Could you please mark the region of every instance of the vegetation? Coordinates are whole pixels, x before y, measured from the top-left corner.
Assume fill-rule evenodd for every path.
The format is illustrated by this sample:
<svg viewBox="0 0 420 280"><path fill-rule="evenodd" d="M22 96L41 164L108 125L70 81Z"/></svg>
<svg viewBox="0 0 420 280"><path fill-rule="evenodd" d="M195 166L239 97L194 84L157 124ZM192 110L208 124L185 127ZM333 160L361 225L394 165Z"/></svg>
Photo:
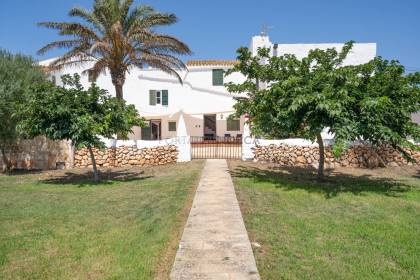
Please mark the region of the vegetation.
<svg viewBox="0 0 420 280"><path fill-rule="evenodd" d="M322 182L316 181L316 172L310 172L306 169L292 168L283 168L269 169L266 165L254 163L232 163L230 167L244 219L251 241L258 243L261 247L253 247L261 279L417 279L420 274L420 257L418 248L420 243L420 183L418 170L409 167L392 169L386 168L373 170L342 168L336 169Z"/></svg>
<svg viewBox="0 0 420 280"><path fill-rule="evenodd" d="M11 164L7 153L13 153L16 143L20 139L20 134L17 128L19 122L23 116L19 112L22 107L33 83L44 81L44 75L41 69L35 65L33 60L29 57L22 55L14 55L4 50L0 50L0 136L0 150L3 163L3 167L4 171L10 172Z"/></svg>
<svg viewBox="0 0 420 280"><path fill-rule="evenodd" d="M141 172L137 169L115 169L104 172L101 184L90 184L89 174L59 171L28 174L14 174L14 176L0 176L0 279L166 279L172 265L180 236L191 206L192 199L202 166L202 162L194 162L161 167L142 168Z"/></svg>
<svg viewBox="0 0 420 280"><path fill-rule="evenodd" d="M33 93L28 95L28 99L22 112L25 117L20 124L21 130L25 132L26 136L31 138L40 135L44 135L53 140L71 140L73 145L77 148L83 147L87 147L90 153L94 174L94 178L95 182L99 181L95 158L92 147L104 148L104 144L101 140L101 137L110 139L118 135L123 138L129 134L133 126L143 126L143 121L138 115L138 113L134 105L126 105L124 101L109 96L106 90L100 89L94 84L86 91L80 83L80 76L76 74L73 77L68 75L62 77L63 83L63 87L57 87L50 83L37 84L33 88Z"/></svg>
<svg viewBox="0 0 420 280"><path fill-rule="evenodd" d="M176 70L185 69L184 63L176 56L190 54L191 52L187 45L174 37L156 32L156 27L170 25L177 22L177 17L171 13L158 13L152 7L144 5L133 7L133 0L94 0L93 10L89 11L82 8L74 8L69 12L69 16L81 19L85 22L43 22L38 25L58 30L60 35L70 36L63 40L50 43L39 50L40 55L54 48L64 48L70 50L51 64L52 70L88 62L94 65L88 71L95 77L108 70L112 78L112 82L115 87L117 98L123 99L123 88L126 73L133 67L142 67L146 65L152 66L174 75L181 79Z"/></svg>
<svg viewBox="0 0 420 280"><path fill-rule="evenodd" d="M384 60L379 57L365 64L356 66L345 66L343 63L354 44L350 42L345 44L340 53L334 49L321 50L316 49L309 52L308 56L300 60L293 55L285 55L277 57L270 57L268 49L260 49L254 58L247 48L239 48L238 53L239 64L235 65L227 74L239 72L246 76L246 81L240 84L231 83L227 85L230 92L247 94L247 98L239 99L235 106L237 115L247 114L251 120L253 133L279 139L294 135L318 142L320 156L318 172L319 177L323 176L324 168L324 148L321 132L326 129L335 135L334 153L337 157L345 150L350 142L356 140L365 141L376 146L383 144L390 144L405 154L403 148L419 149L408 140L408 138L420 139L420 127L411 121L411 114L420 110L420 73L405 74L404 67L397 62Z"/></svg>

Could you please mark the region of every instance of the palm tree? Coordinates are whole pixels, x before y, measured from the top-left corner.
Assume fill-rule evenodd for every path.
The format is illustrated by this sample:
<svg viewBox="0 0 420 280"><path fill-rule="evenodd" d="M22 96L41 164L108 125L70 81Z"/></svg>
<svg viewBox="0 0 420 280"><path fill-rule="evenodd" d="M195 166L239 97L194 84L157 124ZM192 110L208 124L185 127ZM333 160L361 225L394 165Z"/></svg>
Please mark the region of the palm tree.
<svg viewBox="0 0 420 280"><path fill-rule="evenodd" d="M49 43L37 52L43 54L52 49L63 48L69 50L63 55L51 63L50 70L58 70L68 66L75 66L90 62L94 65L83 73L90 73L94 79L108 70L112 78L112 82L115 87L117 98L123 99L123 88L126 73L133 67L141 68L147 65L160 69L177 77L182 83L180 76L177 71L185 69L185 64L176 56L192 54L189 47L178 39L172 36L155 32L156 27L174 24L177 20L176 15L171 13L159 13L149 6L143 5L132 7L133 0L95 0L92 12L82 8L72 8L68 16L81 18L85 23L76 22L42 22L37 25L60 31L58 35L69 36L69 38Z"/></svg>

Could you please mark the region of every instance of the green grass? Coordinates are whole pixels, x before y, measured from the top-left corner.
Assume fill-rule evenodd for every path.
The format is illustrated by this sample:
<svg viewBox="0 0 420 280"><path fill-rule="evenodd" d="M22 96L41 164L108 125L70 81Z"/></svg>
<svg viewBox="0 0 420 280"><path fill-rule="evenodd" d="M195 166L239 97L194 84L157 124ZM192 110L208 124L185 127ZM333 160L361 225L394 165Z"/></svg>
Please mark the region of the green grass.
<svg viewBox="0 0 420 280"><path fill-rule="evenodd" d="M262 279L420 279L420 172L414 168L380 169L375 171L350 169L339 169L322 182L318 182L313 171L305 169L270 168L266 165L253 163L235 163L231 162L230 166L245 222L251 241L259 243L262 247L253 249Z"/></svg>
<svg viewBox="0 0 420 280"><path fill-rule="evenodd" d="M0 175L0 279L143 279L164 278L171 267L180 234L185 222L202 166L202 162L192 162L187 164L137 169L117 169L101 174L105 181L96 185L90 183L89 174L77 173L82 171L73 170L66 174L60 171L45 173L4 176Z"/></svg>

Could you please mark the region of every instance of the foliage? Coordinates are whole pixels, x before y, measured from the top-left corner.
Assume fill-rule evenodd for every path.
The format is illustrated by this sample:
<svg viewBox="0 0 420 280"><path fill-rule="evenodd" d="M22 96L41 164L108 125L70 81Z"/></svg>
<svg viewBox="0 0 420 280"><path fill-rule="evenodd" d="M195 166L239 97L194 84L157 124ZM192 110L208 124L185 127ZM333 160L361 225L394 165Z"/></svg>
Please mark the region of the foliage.
<svg viewBox="0 0 420 280"><path fill-rule="evenodd" d="M239 72L246 76L246 81L240 84L231 83L227 84L228 90L234 93L246 93L247 98L239 99L235 107L237 115L247 114L252 122L252 129L255 134L276 138L284 138L292 134L311 140L317 140L320 145L320 161L319 174L322 175L323 151L321 133L326 128L335 135L335 143L333 150L337 156L345 150L349 142L355 140L365 140L375 145L390 144L397 148L405 147L416 148L407 138L419 139L419 126L411 121L411 114L420 110L420 91L419 87L420 73L405 75L403 66L396 61L388 61L378 57L368 63L356 66L347 66L343 64L354 43L348 41L340 52L332 48L325 50L316 49L309 52L308 56L300 60L289 54L277 57L270 57L268 49L259 49L257 56L253 57L247 48L239 48L238 53L239 64L235 65L227 74Z"/></svg>
<svg viewBox="0 0 420 280"><path fill-rule="evenodd" d="M89 11L82 8L74 8L69 12L69 16L81 19L85 22L42 22L38 25L57 30L61 36L71 36L63 40L50 43L39 50L40 55L56 47L70 50L51 64L51 69L59 69L65 66L77 65L87 62L92 62L93 66L89 71L96 77L107 70L109 70L118 98L123 98L122 88L125 81L125 74L133 67L141 67L148 65L155 67L176 76L181 80L177 70L184 69L186 65L176 56L192 53L187 45L174 37L156 32L155 28L161 26L167 26L177 22L177 17L171 13L159 13L149 6L143 4L132 8L133 0L94 0L93 10Z"/></svg>
<svg viewBox="0 0 420 280"><path fill-rule="evenodd" d="M19 112L25 101L26 97L30 90L31 85L34 83L43 81L45 77L43 71L34 62L30 57L18 54L14 55L4 50L0 50L0 135L0 148L5 166L6 169L10 169L10 162L7 156L6 150L12 150L20 136L17 127L20 115Z"/></svg>
<svg viewBox="0 0 420 280"><path fill-rule="evenodd" d="M101 141L101 137L108 138L113 138L116 134L125 139L133 126L143 126L143 121L138 115L138 113L134 105L126 105L124 101L113 97L110 97L106 90L101 89L94 84L87 90L84 90L80 82L80 76L76 74L73 76L66 75L62 77L64 87L57 87L49 83L45 83L34 85L33 94L30 95L24 111L25 118L20 125L21 129L26 133L27 137L34 137L38 135L44 135L53 140L71 140L76 147L88 147L91 151L92 147L103 148L105 144ZM96 177L96 165L92 152L91 155L92 161Z"/></svg>

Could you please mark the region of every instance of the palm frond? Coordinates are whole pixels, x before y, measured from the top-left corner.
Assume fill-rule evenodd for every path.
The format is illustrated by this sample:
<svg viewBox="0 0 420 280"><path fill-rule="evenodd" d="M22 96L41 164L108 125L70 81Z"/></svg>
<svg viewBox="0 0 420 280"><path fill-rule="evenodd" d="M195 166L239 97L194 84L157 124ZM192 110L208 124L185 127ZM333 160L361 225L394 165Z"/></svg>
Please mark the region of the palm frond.
<svg viewBox="0 0 420 280"><path fill-rule="evenodd" d="M105 59L98 59L100 60L96 61L93 67L89 69L83 71L82 74L86 74L91 73L91 74L95 80L99 77L100 74L104 74L105 73L107 68L108 68L108 61Z"/></svg>
<svg viewBox="0 0 420 280"><path fill-rule="evenodd" d="M123 23L124 23L126 18L128 17L130 9L133 3L133 0L123 0L121 4L120 2L120 9L119 7L120 13L120 22Z"/></svg>
<svg viewBox="0 0 420 280"><path fill-rule="evenodd" d="M37 54L41 55L44 54L50 50L56 48L71 48L80 46L80 40L61 40L63 41L58 41L52 42L46 45L39 50L38 49Z"/></svg>
<svg viewBox="0 0 420 280"><path fill-rule="evenodd" d="M76 8L72 8L69 13L69 16L74 17L78 17L92 24L99 32L103 33L103 28L101 24L95 16L94 14L83 8L79 7L74 7Z"/></svg>
<svg viewBox="0 0 420 280"><path fill-rule="evenodd" d="M150 49L158 49L162 51L164 50L177 54L185 55L189 55L192 53L188 46L184 43L176 38L171 36L157 34L151 38L143 44L144 47Z"/></svg>
<svg viewBox="0 0 420 280"><path fill-rule="evenodd" d="M141 19L141 26L146 27L162 26L166 25L170 25L175 23L179 20L178 19L175 14L169 13L152 13L142 18Z"/></svg>
<svg viewBox="0 0 420 280"><path fill-rule="evenodd" d="M151 6L145 5L141 5L134 8L126 19L124 25L125 29L125 33L129 33L129 31L132 27L133 25L138 23L139 19L140 19L150 14L155 12L155 11Z"/></svg>
<svg viewBox="0 0 420 280"><path fill-rule="evenodd" d="M41 22L37 25L42 26L51 29L60 30L59 34L62 35L72 35L92 40L99 40L99 36L90 28L86 26L79 23L73 22Z"/></svg>
<svg viewBox="0 0 420 280"><path fill-rule="evenodd" d="M185 68L185 64L180 60L170 56L164 55L151 54L143 53L142 57L142 61L143 61L149 65L156 68L176 77L179 81L181 83L183 82L181 77L177 71L177 70L181 70Z"/></svg>

